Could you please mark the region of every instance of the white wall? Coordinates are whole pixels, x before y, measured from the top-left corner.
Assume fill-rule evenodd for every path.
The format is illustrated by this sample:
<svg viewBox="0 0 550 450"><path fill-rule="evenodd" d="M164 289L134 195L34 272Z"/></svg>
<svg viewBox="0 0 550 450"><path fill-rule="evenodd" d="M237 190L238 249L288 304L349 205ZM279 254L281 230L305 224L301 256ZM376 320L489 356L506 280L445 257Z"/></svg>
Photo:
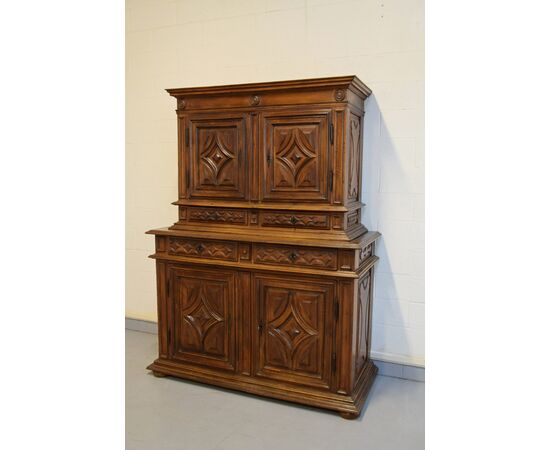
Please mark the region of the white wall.
<svg viewBox="0 0 550 450"><path fill-rule="evenodd" d="M177 209L169 204L177 198L177 173L175 101L165 92L164 88L267 81L355 74L374 91L367 102L363 178L363 201L368 204L362 220L369 229L379 230L384 236L377 249L380 259L375 284L373 356L378 359L424 365L424 5L422 0L342 0L127 0L126 64L127 168L126 176L127 214L126 252L127 256L126 317L156 320L156 296L154 262L147 257L154 249L153 237L143 234L148 229L172 224L177 218Z"/></svg>

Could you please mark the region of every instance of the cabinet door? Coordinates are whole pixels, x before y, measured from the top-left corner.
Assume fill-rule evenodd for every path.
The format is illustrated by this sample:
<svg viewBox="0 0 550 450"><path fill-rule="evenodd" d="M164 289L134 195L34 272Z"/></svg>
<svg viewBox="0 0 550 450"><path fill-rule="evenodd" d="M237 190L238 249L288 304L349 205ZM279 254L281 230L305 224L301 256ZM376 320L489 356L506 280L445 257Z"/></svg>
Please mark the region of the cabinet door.
<svg viewBox="0 0 550 450"><path fill-rule="evenodd" d="M203 365L235 371L235 327L233 323L235 315L235 273L230 271L203 269L195 269L179 266L171 266L169 282L169 300L172 312L171 331L171 354L172 358Z"/></svg>
<svg viewBox="0 0 550 450"><path fill-rule="evenodd" d="M245 145L246 121L244 116L218 115L198 115L189 117L189 135L188 141L189 151L189 198L215 198L242 199L246 198L247 171L246 164Z"/></svg>
<svg viewBox="0 0 550 450"><path fill-rule="evenodd" d="M324 388L330 388L331 359L332 311L334 286L332 282L313 281L309 279L293 279L256 276L256 290L258 298L256 315L257 321L257 336L255 350L255 375L282 381Z"/></svg>
<svg viewBox="0 0 550 450"><path fill-rule="evenodd" d="M260 124L260 158L263 172L261 189L263 200L298 201L329 201L330 174L329 161L329 110L317 110L308 112L289 111L266 112L261 115Z"/></svg>

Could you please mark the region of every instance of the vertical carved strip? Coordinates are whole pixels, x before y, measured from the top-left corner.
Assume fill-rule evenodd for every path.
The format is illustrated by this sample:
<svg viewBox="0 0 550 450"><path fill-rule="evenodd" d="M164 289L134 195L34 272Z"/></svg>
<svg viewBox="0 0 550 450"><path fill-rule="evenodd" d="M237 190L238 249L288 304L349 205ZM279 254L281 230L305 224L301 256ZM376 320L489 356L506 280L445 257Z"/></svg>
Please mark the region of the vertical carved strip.
<svg viewBox="0 0 550 450"><path fill-rule="evenodd" d="M240 365L239 369L244 375L251 375L251 342L253 330L251 322L251 273L240 272L239 276L236 300L240 302L236 325L237 339L240 357Z"/></svg>
<svg viewBox="0 0 550 450"><path fill-rule="evenodd" d="M361 120L356 114L350 114L350 135L348 177L347 199L351 201L355 201L359 199L360 180L361 150Z"/></svg>
<svg viewBox="0 0 550 450"><path fill-rule="evenodd" d="M372 303L371 299L372 297L372 268L359 280L358 287L356 335L355 342L355 371L354 369L356 380L368 361L370 342L370 338Z"/></svg>
<svg viewBox="0 0 550 450"><path fill-rule="evenodd" d="M187 198L188 193L187 190L188 181L187 178L188 172L189 162L186 158L185 137L185 131L187 124L186 115L178 115L178 119L177 123L178 129L178 182L179 198L182 199Z"/></svg>
<svg viewBox="0 0 550 450"><path fill-rule="evenodd" d="M342 184L344 168L342 164L343 163L345 144L345 110L336 110L333 114L333 118L335 129L335 135L334 144L332 148L332 164L334 175L334 180L332 196L332 200L333 204L342 204L343 200Z"/></svg>
<svg viewBox="0 0 550 450"><path fill-rule="evenodd" d="M335 334L335 346L334 348L338 350L337 357L339 369L334 380L334 385L336 388L336 392L343 394L348 394L352 392L353 385L352 372L352 355L353 325L352 323L354 303L354 286L357 282L349 281L339 281L339 319L336 323Z"/></svg>
<svg viewBox="0 0 550 450"><path fill-rule="evenodd" d="M248 120L249 137L248 141L252 145L247 146L248 158L249 162L246 170L252 172L246 174L250 184L250 197L252 201L257 201L259 197L260 184L259 177L261 170L259 164L262 158L259 156L260 147L258 138L259 132L258 128L259 124L257 112L252 112Z"/></svg>
<svg viewBox="0 0 550 450"><path fill-rule="evenodd" d="M169 327L167 310L168 308L168 301L166 289L167 285L166 272L166 264L157 260L156 264L157 280L157 307L159 340L158 341L160 358L168 358L169 353L167 336Z"/></svg>

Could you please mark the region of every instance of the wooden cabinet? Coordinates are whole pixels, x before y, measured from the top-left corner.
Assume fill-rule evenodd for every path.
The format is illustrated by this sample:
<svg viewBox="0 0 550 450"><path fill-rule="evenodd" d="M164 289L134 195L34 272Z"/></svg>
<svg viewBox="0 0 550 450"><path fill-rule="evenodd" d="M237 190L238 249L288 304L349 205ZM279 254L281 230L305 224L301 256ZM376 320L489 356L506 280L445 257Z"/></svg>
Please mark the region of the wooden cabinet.
<svg viewBox="0 0 550 450"><path fill-rule="evenodd" d="M159 356L149 367L156 376L174 376L256 394L339 411L344 418L358 417L377 371L370 357L372 293L377 232L368 230L360 223L363 104L371 91L354 76L202 88L169 89L169 93L177 99L179 196L175 203L179 218L172 226L149 231L155 235L159 331Z"/></svg>

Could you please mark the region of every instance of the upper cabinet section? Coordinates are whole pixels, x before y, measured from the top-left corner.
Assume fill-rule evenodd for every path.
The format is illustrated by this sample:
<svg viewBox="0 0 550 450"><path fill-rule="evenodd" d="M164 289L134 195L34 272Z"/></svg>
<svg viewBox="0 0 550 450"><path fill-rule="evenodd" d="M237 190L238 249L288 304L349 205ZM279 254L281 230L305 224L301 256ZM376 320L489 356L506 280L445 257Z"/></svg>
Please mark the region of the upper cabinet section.
<svg viewBox="0 0 550 450"><path fill-rule="evenodd" d="M347 212L358 208L360 204L362 137L364 102L371 92L360 80L353 76L290 81L196 88L168 89L169 94L176 98L179 133L179 205L250 208L270 208L290 209L303 206L313 210L318 203L321 210ZM334 227L347 227L342 218L334 220Z"/></svg>

